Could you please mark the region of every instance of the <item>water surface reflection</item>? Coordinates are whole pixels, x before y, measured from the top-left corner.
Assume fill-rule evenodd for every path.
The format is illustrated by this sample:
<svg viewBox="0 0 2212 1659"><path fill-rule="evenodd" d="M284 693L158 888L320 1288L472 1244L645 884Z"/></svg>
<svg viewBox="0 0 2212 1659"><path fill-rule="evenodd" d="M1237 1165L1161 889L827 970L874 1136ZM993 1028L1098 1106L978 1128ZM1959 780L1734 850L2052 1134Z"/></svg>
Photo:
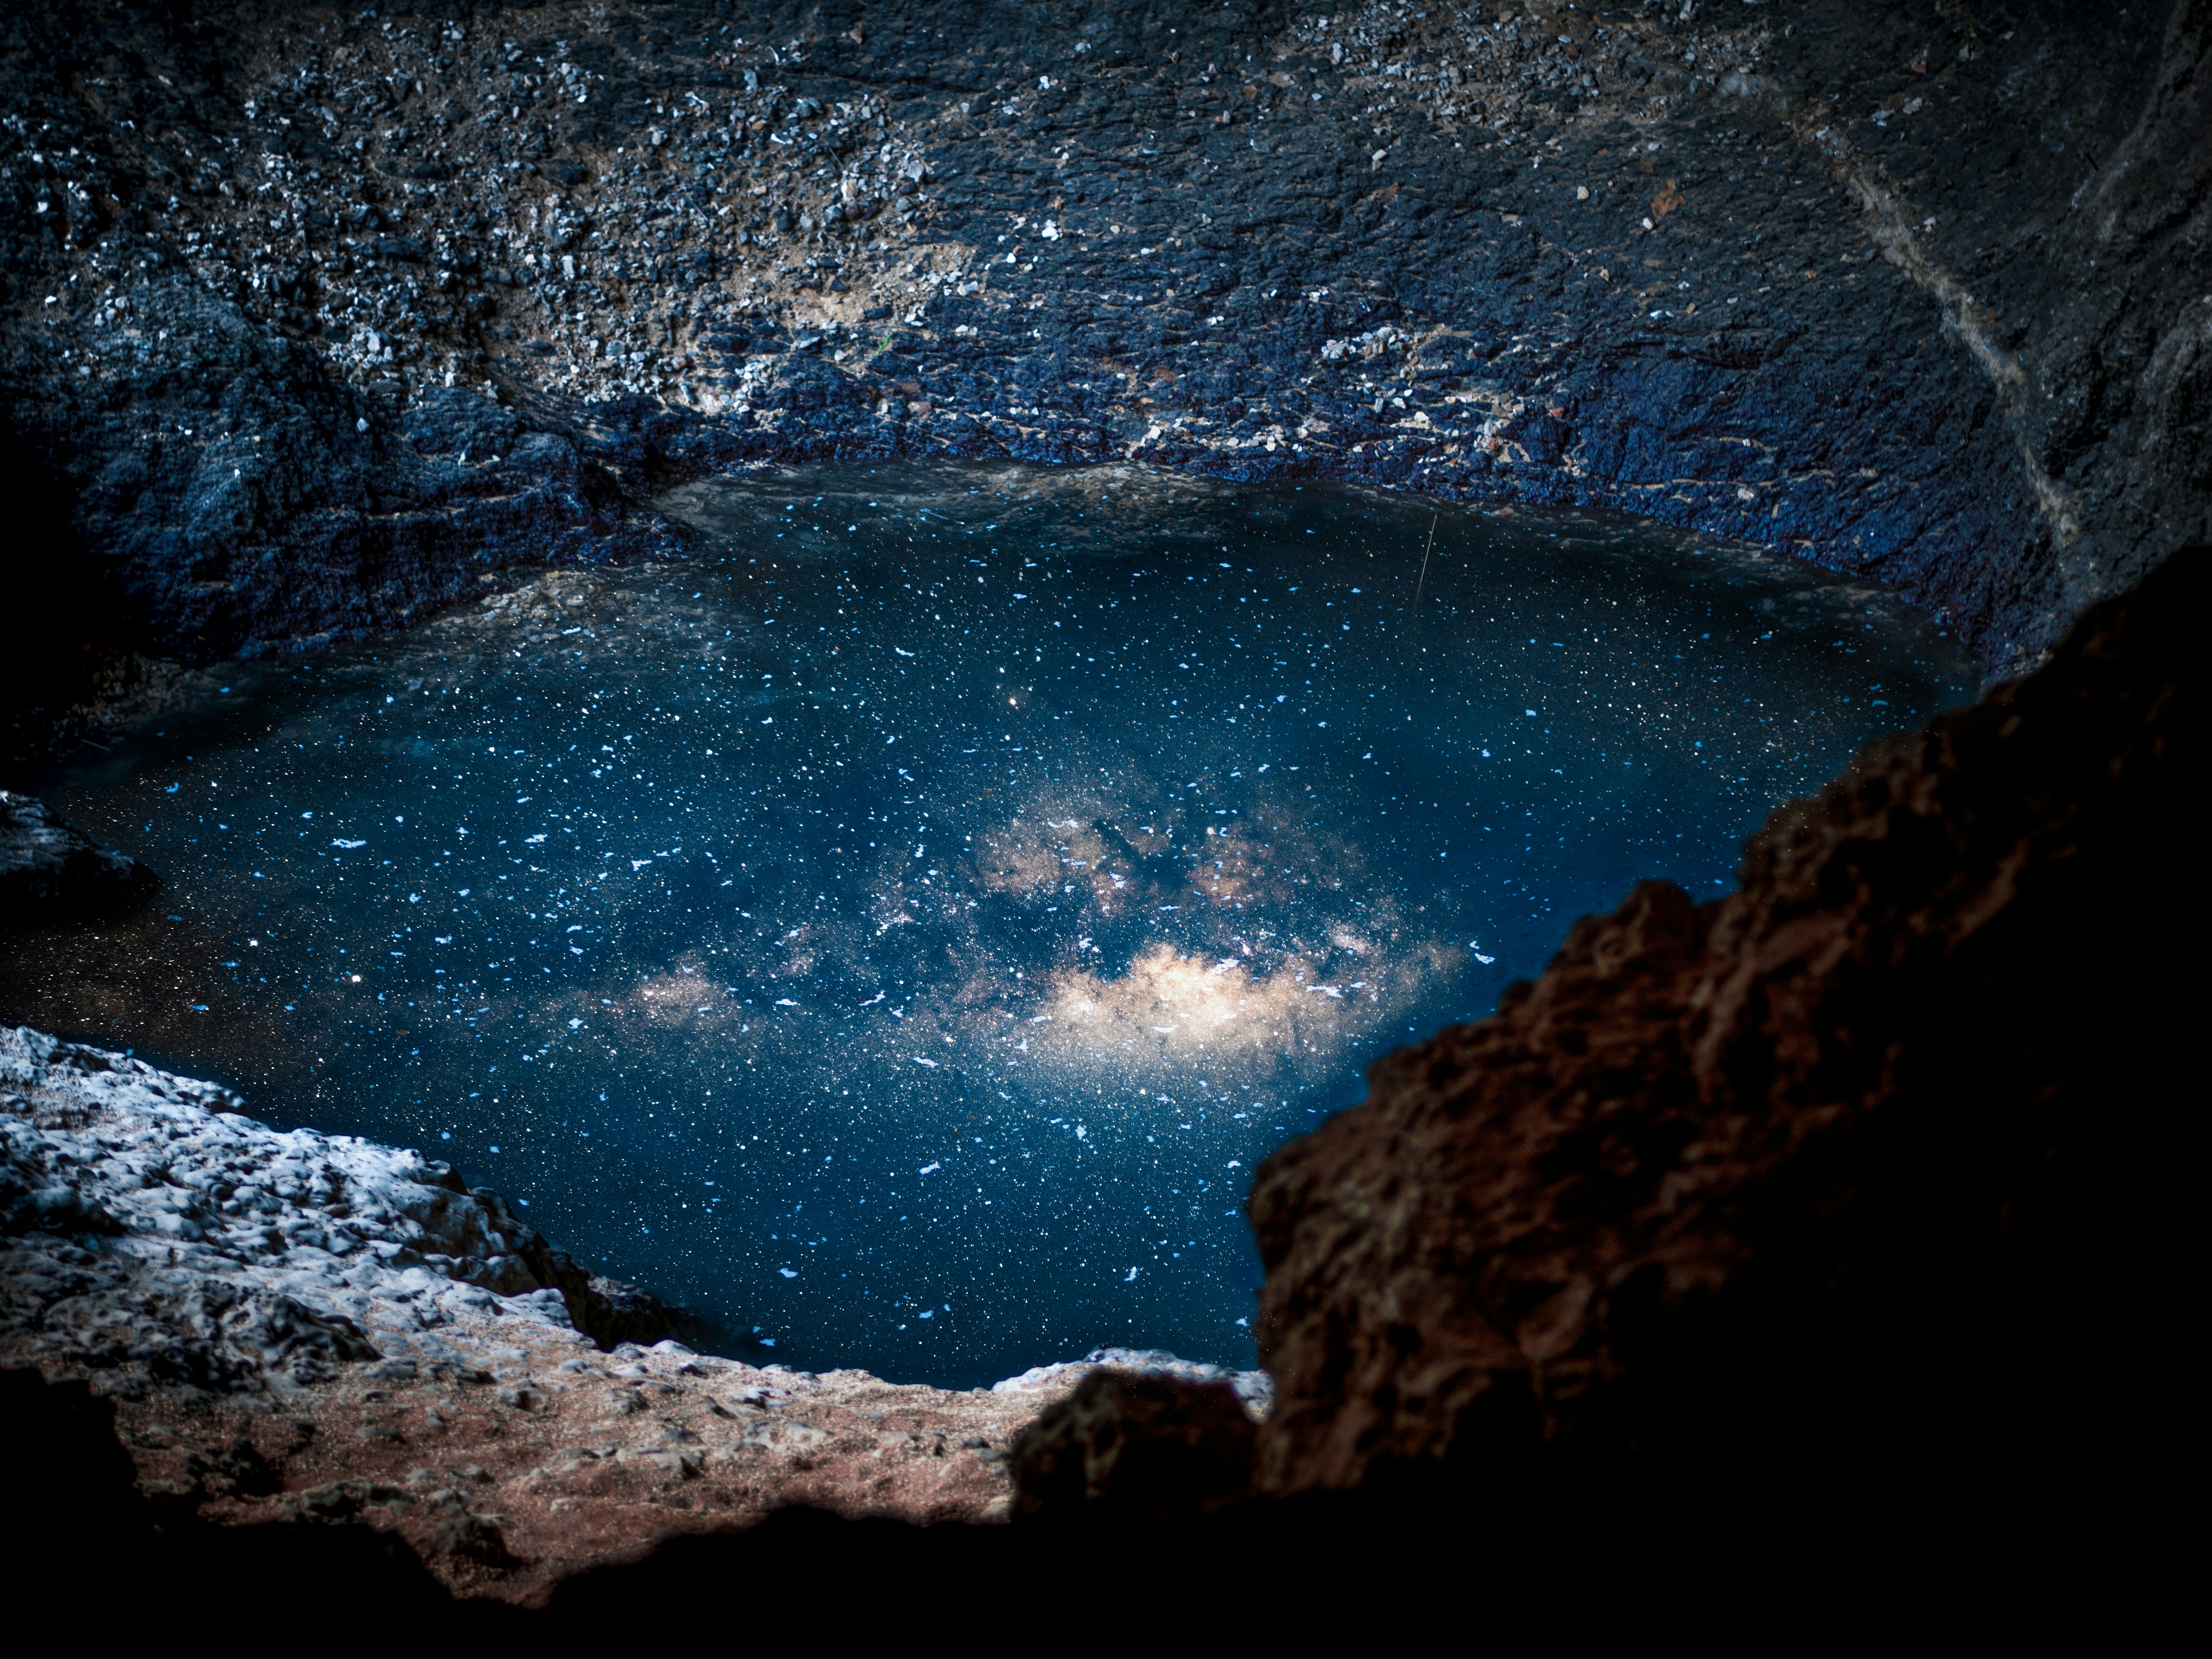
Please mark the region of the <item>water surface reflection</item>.
<svg viewBox="0 0 2212 1659"><path fill-rule="evenodd" d="M694 1304L791 1364L969 1383L1112 1340L1248 1364L1255 1263L1238 1206L1255 1159L1356 1095L1365 1060L1443 1022L1486 1013L1506 982L1539 969L1571 920L1654 874L1714 894L1771 804L1819 785L1862 740L1969 696L1972 665L1882 592L1615 518L1460 513L1343 489L1224 486L1134 471L936 466L800 471L693 485L669 504L706 532L707 551L685 565L551 575L391 641L252 672L51 789L64 810L168 875L163 902L134 921L27 939L0 973L4 1012L239 1084L264 1116L428 1147L509 1193L577 1252Z"/></svg>

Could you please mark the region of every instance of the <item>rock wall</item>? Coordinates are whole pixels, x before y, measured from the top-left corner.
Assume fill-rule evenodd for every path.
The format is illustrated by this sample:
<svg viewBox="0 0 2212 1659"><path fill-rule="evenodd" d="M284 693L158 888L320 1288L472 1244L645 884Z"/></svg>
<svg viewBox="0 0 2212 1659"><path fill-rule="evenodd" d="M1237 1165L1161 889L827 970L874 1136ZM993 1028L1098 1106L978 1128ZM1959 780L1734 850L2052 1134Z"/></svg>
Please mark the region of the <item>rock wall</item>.
<svg viewBox="0 0 2212 1659"><path fill-rule="evenodd" d="M403 624L520 565L647 556L682 543L647 496L705 467L833 455L995 454L1367 479L1457 499L1580 502L1649 514L1881 577L1955 622L2002 676L2033 661L2080 611L2206 532L2209 386L2204 8L2192 0L2112 7L1870 5L1227 5L945 3L896 21L852 1L389 8L73 9L33 0L0 21L0 475L40 556L16 578L39 627L11 654L7 698L18 759L66 744L181 663Z"/></svg>
<svg viewBox="0 0 2212 1659"><path fill-rule="evenodd" d="M1615 913L1580 921L1541 978L1510 989L1495 1015L1378 1061L1366 1102L1277 1152L1258 1170L1249 1207L1267 1271L1258 1331L1279 1396L1258 1437L1258 1482L1265 1491L1606 1492L1813 1522L1881 1510L1885 1528L2016 1526L2066 1536L2112 1501L2080 1496L2077 1482L2122 1486L2179 1421L2182 1337L2161 1311L2188 1258L2183 1167L2194 987L2171 952L2204 921L2189 860L2203 711L2195 622L2206 601L2207 553L2180 556L2131 597L2094 608L2045 668L1912 736L1875 744L1816 799L1784 806L1747 845L1739 891L1700 906L1668 884L1644 884ZM2089 1326L2126 1334L2120 1361Z"/></svg>

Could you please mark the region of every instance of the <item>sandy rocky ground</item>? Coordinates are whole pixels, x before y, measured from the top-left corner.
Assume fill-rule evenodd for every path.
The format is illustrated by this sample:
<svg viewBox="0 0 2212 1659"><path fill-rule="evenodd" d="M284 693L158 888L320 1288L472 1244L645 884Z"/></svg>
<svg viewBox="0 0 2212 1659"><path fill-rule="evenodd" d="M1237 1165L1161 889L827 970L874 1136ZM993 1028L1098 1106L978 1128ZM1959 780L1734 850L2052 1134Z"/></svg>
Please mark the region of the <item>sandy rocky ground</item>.
<svg viewBox="0 0 2212 1659"><path fill-rule="evenodd" d="M1037 1413L1101 1366L1205 1381L1224 1373L1163 1355L1109 1350L966 1393L889 1383L862 1370L811 1375L696 1354L672 1339L601 1349L579 1328L624 1286L544 1285L528 1263L547 1247L494 1192L468 1188L447 1164L348 1137L276 1131L248 1119L234 1092L19 1028L0 1030L0 1363L88 1379L118 1406L117 1426L148 1492L217 1523L352 1523L398 1531L454 1592L531 1604L576 1571L638 1557L666 1536L740 1528L789 1504L923 1523L1002 1520L1010 1503L1006 1449ZM1257 1372L1231 1379L1255 1415L1268 1401L1267 1379Z"/></svg>

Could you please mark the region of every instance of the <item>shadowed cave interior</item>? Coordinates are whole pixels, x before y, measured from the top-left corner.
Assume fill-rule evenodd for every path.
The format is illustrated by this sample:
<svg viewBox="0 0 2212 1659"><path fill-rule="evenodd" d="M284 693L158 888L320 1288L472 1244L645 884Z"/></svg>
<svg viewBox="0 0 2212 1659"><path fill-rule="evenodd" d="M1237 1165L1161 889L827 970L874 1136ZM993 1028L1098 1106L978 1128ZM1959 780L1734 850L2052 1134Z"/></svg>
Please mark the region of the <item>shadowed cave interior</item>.
<svg viewBox="0 0 2212 1659"><path fill-rule="evenodd" d="M21 1558L66 1572L44 1504L155 1586L227 1572L495 1624L706 1605L731 1574L980 1571L1034 1587L1079 1560L1196 1588L1158 1563L1479 1556L1535 1583L1576 1553L1663 1575L1710 1540L1784 1583L1954 1561L1954 1595L2066 1557L2084 1603L2164 1571L2118 1514L2179 1418L2160 1275L2178 1249L2179 938L2195 913L2181 848L2207 511L2206 32L2199 8L1688 6L575 6L20 8L6 20L4 462L21 549L0 817L0 1315Z"/></svg>

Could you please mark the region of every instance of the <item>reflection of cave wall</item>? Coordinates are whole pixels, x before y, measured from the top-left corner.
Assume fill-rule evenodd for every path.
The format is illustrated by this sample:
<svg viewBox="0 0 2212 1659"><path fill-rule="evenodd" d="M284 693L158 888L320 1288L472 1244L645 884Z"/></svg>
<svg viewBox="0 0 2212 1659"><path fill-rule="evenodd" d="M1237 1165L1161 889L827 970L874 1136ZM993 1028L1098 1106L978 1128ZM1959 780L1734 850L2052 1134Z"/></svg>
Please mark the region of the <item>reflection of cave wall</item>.
<svg viewBox="0 0 2212 1659"><path fill-rule="evenodd" d="M2002 670L2031 660L2077 611L2204 529L2208 398L2202 9L1854 7L1530 9L1505 32L1498 8L1093 7L934 6L912 33L851 3L784 9L695 2L624 10L559 3L486 15L459 41L436 20L239 5L192 16L17 6L0 26L11 107L40 113L7 133L5 443L18 512L46 523L43 604L79 619L66 646L15 660L12 748L36 751L82 724L69 709L130 688L119 647L191 659L393 625L453 601L505 566L653 550L674 537L638 493L697 467L750 458L943 452L1353 477L1455 495L1609 504L1770 544L1888 580L1954 619Z"/></svg>

